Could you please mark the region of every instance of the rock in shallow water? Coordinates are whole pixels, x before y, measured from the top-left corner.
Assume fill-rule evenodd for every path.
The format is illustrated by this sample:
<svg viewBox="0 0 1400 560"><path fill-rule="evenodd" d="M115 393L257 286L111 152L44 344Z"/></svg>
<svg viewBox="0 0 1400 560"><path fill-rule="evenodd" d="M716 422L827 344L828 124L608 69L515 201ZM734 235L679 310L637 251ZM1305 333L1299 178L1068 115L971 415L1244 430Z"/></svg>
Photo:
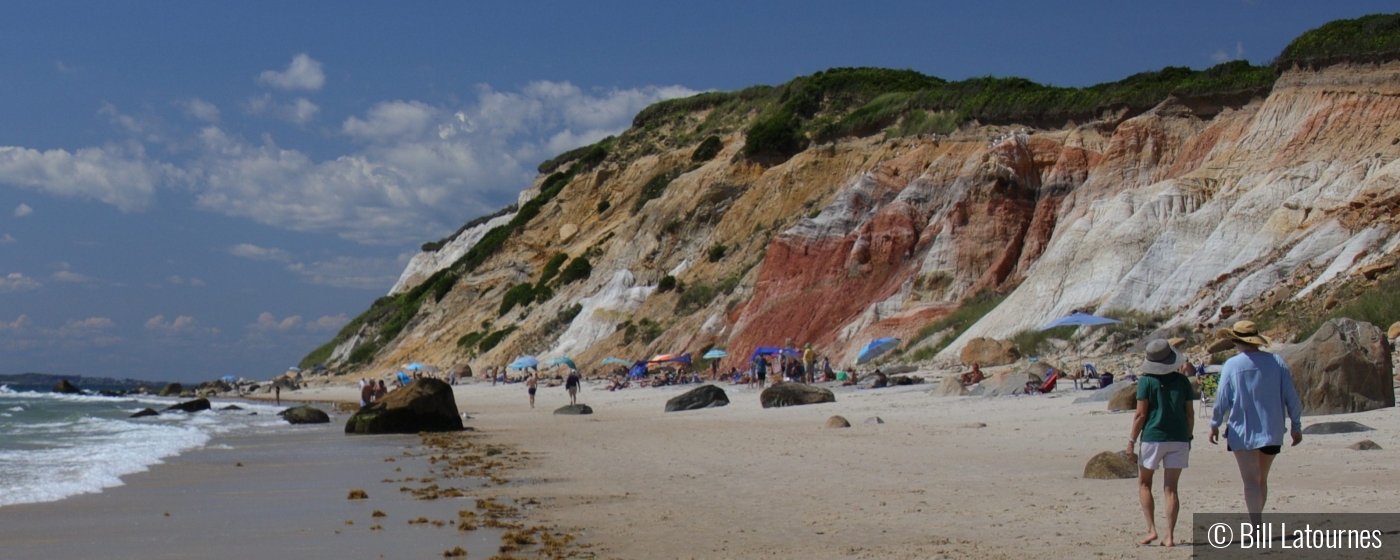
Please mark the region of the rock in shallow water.
<svg viewBox="0 0 1400 560"><path fill-rule="evenodd" d="M210 402L205 398L199 398L193 400L179 403L166 408L165 411L179 410L191 413L211 409Z"/></svg>
<svg viewBox="0 0 1400 560"><path fill-rule="evenodd" d="M666 402L665 412L683 411L725 406L730 403L726 393L720 386L706 384L670 399Z"/></svg>
<svg viewBox="0 0 1400 560"><path fill-rule="evenodd" d="M452 431L462 430L463 426L450 384L434 379L419 379L405 387L389 392L383 400L360 409L346 422L345 433L366 434L407 433Z"/></svg>
<svg viewBox="0 0 1400 560"><path fill-rule="evenodd" d="M82 390L64 378L58 382L52 390L53 393L70 394L81 394Z"/></svg>
<svg viewBox="0 0 1400 560"><path fill-rule="evenodd" d="M309 405L304 405L283 410L277 414L282 417L291 424L312 424L329 423L330 419L327 413Z"/></svg>
<svg viewBox="0 0 1400 560"><path fill-rule="evenodd" d="M136 418L152 416L158 416L160 412L150 408L146 408L131 415L130 418Z"/></svg>

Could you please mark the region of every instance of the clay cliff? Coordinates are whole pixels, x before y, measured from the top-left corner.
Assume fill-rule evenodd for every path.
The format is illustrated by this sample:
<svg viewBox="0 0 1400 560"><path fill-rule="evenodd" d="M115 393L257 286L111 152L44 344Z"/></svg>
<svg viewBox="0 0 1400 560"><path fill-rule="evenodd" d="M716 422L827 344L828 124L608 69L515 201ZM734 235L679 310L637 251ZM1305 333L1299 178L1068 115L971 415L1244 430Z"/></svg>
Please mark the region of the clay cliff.
<svg viewBox="0 0 1400 560"><path fill-rule="evenodd" d="M1014 338L1075 309L1124 317L1146 330L1188 336L1248 314L1285 339L1388 284L1400 239L1400 63L1389 57L1295 50L1270 69L1236 62L1204 71L1170 69L1079 90L990 78L951 83L905 71L838 69L785 84L669 101L642 112L629 132L550 160L516 207L424 246L393 290L302 363L377 373L408 361L485 366L506 364L518 355L569 356L590 371L604 358L727 349L735 366L757 345L810 344L837 364L848 364L867 341L890 335L906 341L894 360L951 359L973 337Z"/></svg>

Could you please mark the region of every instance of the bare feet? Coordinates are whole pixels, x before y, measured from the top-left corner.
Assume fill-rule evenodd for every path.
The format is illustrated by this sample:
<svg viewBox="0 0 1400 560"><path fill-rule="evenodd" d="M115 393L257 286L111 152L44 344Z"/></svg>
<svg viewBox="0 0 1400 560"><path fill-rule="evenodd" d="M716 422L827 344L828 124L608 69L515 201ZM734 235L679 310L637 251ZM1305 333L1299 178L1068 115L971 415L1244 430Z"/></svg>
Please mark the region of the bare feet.
<svg viewBox="0 0 1400 560"><path fill-rule="evenodd" d="M1175 543L1173 534L1168 534L1164 539L1161 546L1168 547L1174 547Z"/></svg>
<svg viewBox="0 0 1400 560"><path fill-rule="evenodd" d="M1152 530L1142 539L1138 542L1142 545L1147 545L1151 543L1156 540L1158 536L1155 530Z"/></svg>

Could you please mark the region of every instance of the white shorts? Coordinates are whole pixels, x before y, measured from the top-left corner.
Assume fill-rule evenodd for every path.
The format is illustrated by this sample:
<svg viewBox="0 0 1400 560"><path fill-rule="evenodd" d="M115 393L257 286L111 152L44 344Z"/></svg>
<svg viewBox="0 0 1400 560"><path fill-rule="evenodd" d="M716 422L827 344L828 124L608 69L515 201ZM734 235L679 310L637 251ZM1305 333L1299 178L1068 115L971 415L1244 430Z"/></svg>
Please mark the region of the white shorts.
<svg viewBox="0 0 1400 560"><path fill-rule="evenodd" d="M1155 471L1162 467L1174 469L1182 469L1187 468L1190 449L1190 442L1182 442L1171 441L1167 442L1140 442L1139 463L1143 468Z"/></svg>

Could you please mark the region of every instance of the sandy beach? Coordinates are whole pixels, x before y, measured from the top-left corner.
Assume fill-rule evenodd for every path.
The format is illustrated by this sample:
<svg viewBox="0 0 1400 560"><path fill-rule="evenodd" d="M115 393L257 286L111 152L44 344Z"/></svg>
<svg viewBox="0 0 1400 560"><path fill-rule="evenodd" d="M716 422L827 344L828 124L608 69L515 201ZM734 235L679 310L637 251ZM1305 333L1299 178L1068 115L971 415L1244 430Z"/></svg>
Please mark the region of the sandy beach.
<svg viewBox="0 0 1400 560"><path fill-rule="evenodd" d="M1131 415L1107 412L1102 402L1073 404L1077 391L1038 396L941 398L929 394L931 385L865 390L838 388L836 403L764 410L754 389L724 384L731 406L663 414L664 401L694 386L607 391L588 383L580 397L596 411L590 416L557 416L551 412L568 401L562 387L541 388L536 409L529 409L523 385L456 385L457 402L478 439L525 452L529 458L505 476L510 482L473 489L467 499L413 500L390 481L430 469L417 436L347 436L341 433L346 414L337 414L330 425L299 427L251 441L220 441L131 477L120 487L59 502L0 508L7 558L93 557L106 558L192 557L429 558L461 545L476 559L495 556L499 533L405 524L408 518L450 519L473 498L540 501L525 523L576 531L588 548L573 551L583 558L949 558L1188 557L1191 547L1137 546L1143 524L1133 480L1085 480L1081 475L1089 456L1124 446ZM1286 449L1272 472L1270 512L1391 512L1400 492L1395 483L1400 413L1387 409L1367 413L1305 418L1306 422L1354 420L1377 429L1368 433L1308 437L1300 447ZM1223 447L1206 444L1207 420L1201 417L1191 466L1182 477L1180 540L1189 541L1190 513L1243 510L1236 466ZM283 392L286 400L349 401L357 394L349 385ZM1345 447L1361 439L1375 440L1384 450L1358 453ZM853 424L844 430L823 428L831 415L842 415ZM349 488L367 489L370 500L345 500ZM385 520L369 517L375 508L387 512Z"/></svg>

